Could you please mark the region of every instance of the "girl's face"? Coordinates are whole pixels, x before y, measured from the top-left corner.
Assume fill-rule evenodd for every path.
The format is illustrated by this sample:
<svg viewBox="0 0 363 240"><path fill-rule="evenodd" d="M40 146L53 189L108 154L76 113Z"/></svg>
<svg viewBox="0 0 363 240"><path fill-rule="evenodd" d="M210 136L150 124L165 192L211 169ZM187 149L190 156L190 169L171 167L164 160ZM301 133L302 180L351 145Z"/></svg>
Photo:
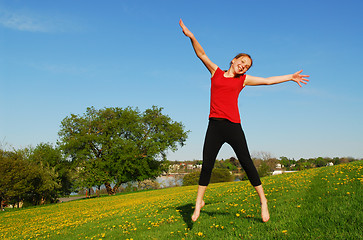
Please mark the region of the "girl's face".
<svg viewBox="0 0 363 240"><path fill-rule="evenodd" d="M231 67L235 74L237 75L241 75L245 73L250 67L252 63L251 59L250 58L246 56L243 56L237 59L234 59L233 58Z"/></svg>

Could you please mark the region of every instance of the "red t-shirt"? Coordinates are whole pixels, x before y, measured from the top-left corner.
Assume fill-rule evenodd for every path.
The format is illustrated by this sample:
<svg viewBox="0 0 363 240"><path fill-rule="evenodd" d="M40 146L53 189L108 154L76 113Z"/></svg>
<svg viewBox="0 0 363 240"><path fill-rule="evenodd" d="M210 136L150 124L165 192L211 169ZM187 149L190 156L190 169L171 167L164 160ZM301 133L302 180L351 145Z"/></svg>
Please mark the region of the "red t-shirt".
<svg viewBox="0 0 363 240"><path fill-rule="evenodd" d="M246 74L236 78L228 78L224 77L224 72L218 67L216 71L211 79L211 92L210 111L209 118L224 118L229 120L232 122L237 123L241 123L240 116L238 106L238 98L239 94L243 88L244 80L245 82Z"/></svg>

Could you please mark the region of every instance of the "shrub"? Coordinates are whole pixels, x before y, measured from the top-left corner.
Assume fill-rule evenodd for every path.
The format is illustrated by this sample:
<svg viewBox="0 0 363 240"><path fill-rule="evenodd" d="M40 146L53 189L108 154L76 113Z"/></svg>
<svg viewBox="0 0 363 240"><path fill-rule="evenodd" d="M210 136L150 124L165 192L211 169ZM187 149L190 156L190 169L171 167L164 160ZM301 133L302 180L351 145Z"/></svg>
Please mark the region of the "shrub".
<svg viewBox="0 0 363 240"><path fill-rule="evenodd" d="M232 176L231 172L227 169L215 168L212 172L210 183L227 182L228 182L232 180Z"/></svg>
<svg viewBox="0 0 363 240"><path fill-rule="evenodd" d="M231 181L232 181L232 175L228 169L216 168L214 168L212 172L210 183L226 182ZM200 173L200 171L196 171L198 172L193 172L188 174L184 176L183 181L183 186L196 185L198 185Z"/></svg>
<svg viewBox="0 0 363 240"><path fill-rule="evenodd" d="M183 179L183 186L198 185L199 178L200 174L200 171L195 171L197 172L193 172L185 175Z"/></svg>

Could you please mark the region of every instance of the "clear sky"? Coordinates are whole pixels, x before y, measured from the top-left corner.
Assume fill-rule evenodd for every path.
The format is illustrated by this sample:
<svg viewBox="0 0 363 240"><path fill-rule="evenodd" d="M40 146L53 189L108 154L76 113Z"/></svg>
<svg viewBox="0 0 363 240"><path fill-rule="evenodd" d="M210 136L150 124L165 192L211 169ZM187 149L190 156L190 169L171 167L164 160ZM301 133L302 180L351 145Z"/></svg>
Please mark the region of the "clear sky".
<svg viewBox="0 0 363 240"><path fill-rule="evenodd" d="M183 35L178 23L180 17L195 35L204 48L209 58L221 68L226 70L231 59L239 52L248 52L254 60L254 65L247 74L264 77L294 73L301 69L311 76L309 84L302 88L292 82L271 86L246 87L240 94L239 104L242 123L252 155L260 151L269 153L274 157L304 158L315 157L363 157L363 79L362 75L363 51L363 1L310 0L304 1L279 0L179 1L156 0L64 1L50 1L0 0L0 143L16 149L36 145L42 142L56 143L62 119L71 114L83 114L90 105L97 108L112 107L137 107L142 111L154 105L164 108L163 112L176 121L183 123L191 132L185 146L174 153L167 154L170 160L187 160L200 159L209 113L210 74L195 56L189 40ZM226 144L218 155L219 159L235 156L230 147Z"/></svg>

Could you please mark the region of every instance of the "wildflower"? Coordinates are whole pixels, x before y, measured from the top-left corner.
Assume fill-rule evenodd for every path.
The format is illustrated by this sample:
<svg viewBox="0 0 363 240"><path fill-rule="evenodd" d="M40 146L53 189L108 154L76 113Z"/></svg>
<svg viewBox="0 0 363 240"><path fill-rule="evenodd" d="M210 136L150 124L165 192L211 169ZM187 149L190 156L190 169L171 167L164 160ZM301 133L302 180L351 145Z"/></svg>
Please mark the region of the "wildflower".
<svg viewBox="0 0 363 240"><path fill-rule="evenodd" d="M287 230L283 230L282 233L287 233Z"/></svg>
<svg viewBox="0 0 363 240"><path fill-rule="evenodd" d="M202 232L198 232L198 236L203 236L203 233Z"/></svg>
<svg viewBox="0 0 363 240"><path fill-rule="evenodd" d="M236 216L239 217L241 215L238 213L236 213Z"/></svg>

